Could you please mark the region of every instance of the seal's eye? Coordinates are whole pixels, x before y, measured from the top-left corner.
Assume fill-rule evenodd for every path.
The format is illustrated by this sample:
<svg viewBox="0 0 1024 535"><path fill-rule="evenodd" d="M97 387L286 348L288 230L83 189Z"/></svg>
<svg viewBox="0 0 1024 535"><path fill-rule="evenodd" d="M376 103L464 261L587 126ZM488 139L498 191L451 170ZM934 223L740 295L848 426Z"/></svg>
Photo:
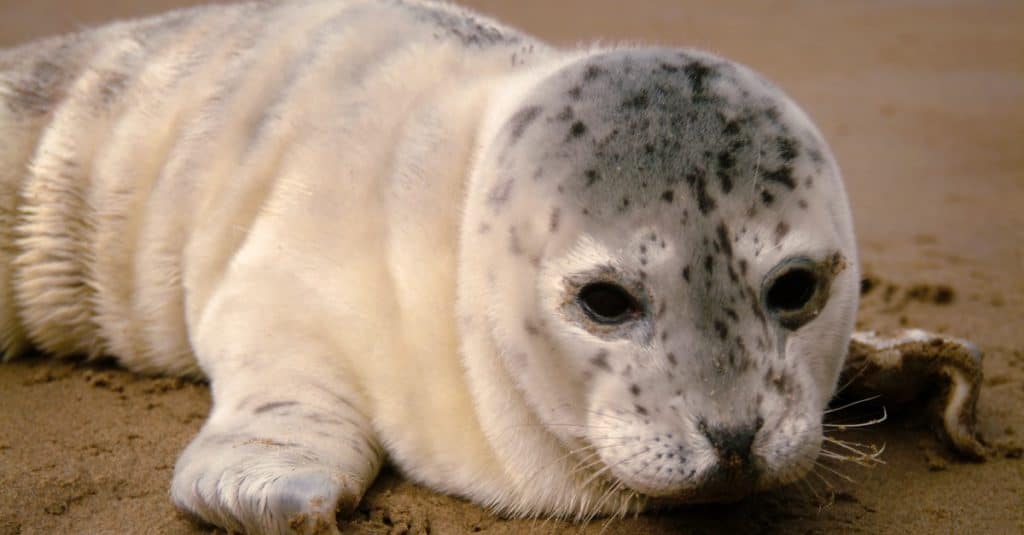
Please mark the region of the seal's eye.
<svg viewBox="0 0 1024 535"><path fill-rule="evenodd" d="M766 308L776 317L783 326L792 329L796 329L814 318L820 310L822 300L816 298L819 293L819 285L818 275L812 270L806 267L791 267L775 277L767 288L764 299Z"/></svg>
<svg viewBox="0 0 1024 535"><path fill-rule="evenodd" d="M781 312L799 310L807 304L813 296L816 286L816 276L807 269L792 269L778 277L769 288L767 296L767 307Z"/></svg>
<svg viewBox="0 0 1024 535"><path fill-rule="evenodd" d="M607 324L619 324L634 318L640 314L641 306L633 296L624 288L616 284L604 282L586 284L579 292L577 299L584 312L595 322Z"/></svg>

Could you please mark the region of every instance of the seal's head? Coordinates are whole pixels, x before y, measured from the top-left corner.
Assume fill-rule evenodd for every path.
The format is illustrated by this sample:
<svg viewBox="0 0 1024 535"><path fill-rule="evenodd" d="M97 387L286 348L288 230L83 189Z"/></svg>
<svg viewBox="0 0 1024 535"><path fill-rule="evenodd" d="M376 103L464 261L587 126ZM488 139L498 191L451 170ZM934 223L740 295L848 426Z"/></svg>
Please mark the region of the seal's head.
<svg viewBox="0 0 1024 535"><path fill-rule="evenodd" d="M813 464L822 442L822 413L833 393L853 325L858 296L857 259L850 215L839 172L824 141L804 113L776 88L746 68L710 55L684 50L632 49L596 53L563 67L528 90L485 151L475 179L486 188L486 208L477 222L488 285L480 299L487 305L488 325L506 368L541 423L601 475L646 495L689 501L726 500L796 480Z"/></svg>

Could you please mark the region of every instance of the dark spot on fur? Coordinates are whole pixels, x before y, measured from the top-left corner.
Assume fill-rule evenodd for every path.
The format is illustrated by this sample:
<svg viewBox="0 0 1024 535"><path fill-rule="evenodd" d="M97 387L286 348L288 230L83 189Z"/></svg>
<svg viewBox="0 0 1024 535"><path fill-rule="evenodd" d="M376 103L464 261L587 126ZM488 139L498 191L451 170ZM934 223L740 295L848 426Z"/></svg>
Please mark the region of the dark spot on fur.
<svg viewBox="0 0 1024 535"><path fill-rule="evenodd" d="M571 120L574 116L574 111L571 106L567 106L561 110L555 117L558 121L567 121Z"/></svg>
<svg viewBox="0 0 1024 535"><path fill-rule="evenodd" d="M606 72L604 69L596 65L589 65L585 70L583 74L583 78L584 82L590 82L594 80Z"/></svg>
<svg viewBox="0 0 1024 535"><path fill-rule="evenodd" d="M512 145L519 140L533 121L538 117L542 110L539 106L531 106L520 110L513 115L509 121L511 128L509 141Z"/></svg>
<svg viewBox="0 0 1024 535"><path fill-rule="evenodd" d="M517 231L515 227L509 227L509 250L511 254L515 256L519 256L523 254L523 250L519 239Z"/></svg>
<svg viewBox="0 0 1024 535"><path fill-rule="evenodd" d="M578 138L583 136L587 131L587 126L581 121L576 120L571 126L569 132L569 138Z"/></svg>
<svg viewBox="0 0 1024 535"><path fill-rule="evenodd" d="M557 231L560 225L560 208L556 207L552 211L549 220L549 230L553 233Z"/></svg>
<svg viewBox="0 0 1024 535"><path fill-rule="evenodd" d="M644 407L640 405L634 405L635 411L639 414L644 416L648 415L648 410Z"/></svg>
<svg viewBox="0 0 1024 535"><path fill-rule="evenodd" d="M767 378L772 386L773 386L784 395L788 397L792 396L795 393L794 384L789 374L783 372L781 373L770 373Z"/></svg>
<svg viewBox="0 0 1024 535"><path fill-rule="evenodd" d="M767 320L761 308L755 294L749 293L748 294L750 298L751 309L754 315L763 323Z"/></svg>
<svg viewBox="0 0 1024 535"><path fill-rule="evenodd" d="M690 271L690 266L688 265L683 268L682 272L682 276L684 280L688 283L689 283L691 278Z"/></svg>
<svg viewBox="0 0 1024 535"><path fill-rule="evenodd" d="M622 107L629 109L640 110L647 108L649 104L649 98L646 90L641 90L641 91L623 101Z"/></svg>
<svg viewBox="0 0 1024 535"><path fill-rule="evenodd" d="M582 90L580 86L576 86L571 88L567 93L572 100L578 100L581 98Z"/></svg>
<svg viewBox="0 0 1024 535"><path fill-rule="evenodd" d="M729 233L728 229L722 221L716 228L717 239L722 251L729 259L734 255L729 237Z"/></svg>
<svg viewBox="0 0 1024 535"><path fill-rule="evenodd" d="M734 309L727 307L726 306L723 310L730 319L734 321L738 321L738 315Z"/></svg>
<svg viewBox="0 0 1024 535"><path fill-rule="evenodd" d="M667 190L662 193L661 198L664 202L671 203L673 202L674 198L674 191L672 190Z"/></svg>
<svg viewBox="0 0 1024 535"><path fill-rule="evenodd" d="M607 360L608 352L604 350L600 350L590 361L592 365L603 370L611 372L611 368Z"/></svg>
<svg viewBox="0 0 1024 535"><path fill-rule="evenodd" d="M705 257L704 262L704 266L705 272L710 276L713 272L714 265L713 263L713 259L710 255Z"/></svg>
<svg viewBox="0 0 1024 535"><path fill-rule="evenodd" d="M793 161L798 156L797 145L796 141L791 138L783 138L781 137L777 139L777 144L780 156L784 161L789 162Z"/></svg>
<svg viewBox="0 0 1024 535"><path fill-rule="evenodd" d="M425 19L431 22L439 28L465 45L475 47L483 47L504 44L513 44L520 41L520 36L513 34L506 34L496 27L476 18L472 15L458 13L426 6L407 5L406 7L418 15L421 20Z"/></svg>
<svg viewBox="0 0 1024 535"><path fill-rule="evenodd" d="M509 178L498 183L489 190L487 196L487 202L492 208L496 210L506 203L510 197L514 179Z"/></svg>
<svg viewBox="0 0 1024 535"><path fill-rule="evenodd" d="M729 173L729 167L723 167L720 159L719 168L716 173L716 177L719 179L719 183L723 193L729 194L733 187L733 180ZM721 153L725 155L729 153Z"/></svg>
<svg viewBox="0 0 1024 535"><path fill-rule="evenodd" d="M796 183L792 176L792 167L788 165L785 165L777 169L765 172L762 176L767 180L785 185L790 191L796 187Z"/></svg>
<svg viewBox="0 0 1024 535"><path fill-rule="evenodd" d="M524 329L528 335L532 336L536 336L541 333L539 329L532 321L528 320L529 319L525 320L523 325Z"/></svg>
<svg viewBox="0 0 1024 535"><path fill-rule="evenodd" d="M692 92L697 95L704 93L706 89L705 84L706 79L711 75L712 71L710 68L702 63L695 61L684 66L684 72L689 81Z"/></svg>
<svg viewBox="0 0 1024 535"><path fill-rule="evenodd" d="M723 341L727 338L728 334L728 329L724 322L719 320L715 320L713 324L715 330L721 340Z"/></svg>
<svg viewBox="0 0 1024 535"><path fill-rule="evenodd" d="M65 90L65 83L68 75L60 65L46 60L41 60L34 64L29 74L20 79L13 79L7 84L0 84L0 92L7 98L0 99L6 103L7 107L15 116L22 114L33 116L43 115L50 112L63 97Z"/></svg>
<svg viewBox="0 0 1024 535"><path fill-rule="evenodd" d="M630 390L633 396L637 396L640 394L641 390L638 385L634 383L634 384L631 385Z"/></svg>
<svg viewBox="0 0 1024 535"><path fill-rule="evenodd" d="M253 414L260 414L282 408L294 406L300 404L296 401L279 401L275 402L271 402L263 404L253 409Z"/></svg>
<svg viewBox="0 0 1024 535"><path fill-rule="evenodd" d="M766 190L762 190L760 194L762 202L767 206L769 206L774 202L774 197L771 193Z"/></svg>
<svg viewBox="0 0 1024 535"><path fill-rule="evenodd" d="M719 167L726 170L730 169L734 166L735 162L735 156L731 152L727 151L722 151L718 153L717 162Z"/></svg>
<svg viewBox="0 0 1024 535"><path fill-rule="evenodd" d="M101 82L97 88L97 92L100 100L100 104L104 106L111 106L128 84L128 77L122 73L114 72L108 72L103 75Z"/></svg>
<svg viewBox="0 0 1024 535"><path fill-rule="evenodd" d="M677 359L674 353L670 352L666 353L666 357L670 364L674 366L678 364Z"/></svg>
<svg viewBox="0 0 1024 535"><path fill-rule="evenodd" d="M694 172L687 175L686 179L692 190L698 202L698 208L704 216L716 208L716 202L708 195L704 176Z"/></svg>
<svg viewBox="0 0 1024 535"><path fill-rule="evenodd" d="M591 186L600 179L600 174L594 169L587 169L584 173L586 180L586 186Z"/></svg>
<svg viewBox="0 0 1024 535"><path fill-rule="evenodd" d="M787 235L790 230L789 225L784 221L780 221L777 225L774 230L774 244L778 246L782 239Z"/></svg>

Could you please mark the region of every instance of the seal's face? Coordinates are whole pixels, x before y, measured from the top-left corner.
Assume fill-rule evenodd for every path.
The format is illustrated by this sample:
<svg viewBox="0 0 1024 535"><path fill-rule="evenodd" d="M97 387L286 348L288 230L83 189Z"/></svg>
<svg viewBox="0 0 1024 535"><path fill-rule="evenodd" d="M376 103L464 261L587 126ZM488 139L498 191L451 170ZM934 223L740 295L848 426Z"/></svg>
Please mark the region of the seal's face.
<svg viewBox="0 0 1024 535"><path fill-rule="evenodd" d="M569 65L532 90L490 151L493 224L507 240L508 256L494 259L504 265L493 278L494 300L506 309L492 317L495 336L508 367L537 416L598 475L584 480L621 484L642 494L689 501L723 500L793 481L814 464L822 439L822 415L834 389L857 309L857 262L850 218L838 171L824 142L805 116L775 88L746 69L716 57L687 51L657 49L610 52Z"/></svg>

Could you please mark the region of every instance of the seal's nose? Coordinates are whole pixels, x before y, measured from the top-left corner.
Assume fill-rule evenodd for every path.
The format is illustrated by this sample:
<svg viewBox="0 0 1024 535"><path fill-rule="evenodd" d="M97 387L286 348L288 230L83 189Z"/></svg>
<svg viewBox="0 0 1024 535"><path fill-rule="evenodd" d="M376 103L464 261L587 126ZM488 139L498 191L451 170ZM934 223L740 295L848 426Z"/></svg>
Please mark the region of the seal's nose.
<svg viewBox="0 0 1024 535"><path fill-rule="evenodd" d="M751 448L757 433L763 425L763 419L759 417L749 424L736 427L725 427L711 428L702 422L700 428L717 452L721 463L726 470L738 470L751 466Z"/></svg>

